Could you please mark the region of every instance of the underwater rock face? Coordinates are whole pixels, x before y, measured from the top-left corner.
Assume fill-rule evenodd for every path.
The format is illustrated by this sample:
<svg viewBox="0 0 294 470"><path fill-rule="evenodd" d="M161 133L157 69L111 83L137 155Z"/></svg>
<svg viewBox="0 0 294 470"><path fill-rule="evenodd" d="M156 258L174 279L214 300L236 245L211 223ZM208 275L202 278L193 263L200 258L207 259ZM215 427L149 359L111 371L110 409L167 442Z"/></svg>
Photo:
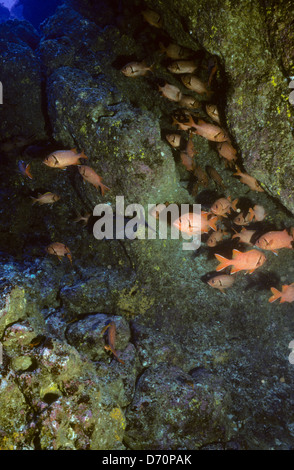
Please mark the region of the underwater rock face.
<svg viewBox="0 0 294 470"><path fill-rule="evenodd" d="M159 450L186 449L195 450L213 442L228 440L234 424L227 416L227 407L231 399L223 388L220 381L205 371L198 378L196 373L194 377L185 373L180 368L168 366L163 363L147 369L139 379L132 405L128 408L125 441L132 450L148 449Z"/></svg>
<svg viewBox="0 0 294 470"><path fill-rule="evenodd" d="M246 171L262 183L265 190L277 199L294 214L294 202L293 185L294 173L292 164L294 157L293 118L293 110L289 105L288 99L290 92L288 86L293 70L293 22L289 24L289 13L292 9L291 2L283 2L267 1L265 7L261 3L244 0L240 2L189 0L182 2L178 0L168 0L164 5L152 0L147 0L147 5L162 15L164 27L175 41L181 40L183 45L189 41L199 44L212 54L216 54L220 58L223 75L227 84L225 114L229 131L240 150ZM282 64L277 55L283 48ZM173 28L177 17L179 28ZM282 39L286 35L286 49Z"/></svg>
<svg viewBox="0 0 294 470"><path fill-rule="evenodd" d="M235 285L224 294L208 286L206 275L216 269L215 253L220 249L229 258L233 248L244 249L237 241L226 240L220 247L211 250L204 241L197 252L182 251L182 240L96 240L93 236L93 215L85 227L79 217L91 214L95 205L102 202L113 206L117 195L124 195L127 203L147 204L164 202L191 203L197 201L190 191L191 175L181 163L178 152L166 142L165 133L175 130L171 117L177 105L160 96L158 88L161 81L181 82L166 70L167 61L160 50L160 41L172 40L197 52L203 47L220 59L220 70L216 82L216 98L247 169L277 196L279 184L289 185L292 175L276 175L261 165L275 158L272 153L280 144L282 150L276 154L280 167L285 156L285 170L293 149L288 110L281 92L288 93L280 63L269 47L264 27L272 21L271 40L287 71L291 69L291 43L287 44L283 55L279 45L281 19L278 5L263 12L261 6L247 2L186 1L146 2L161 13L165 32L155 30L144 22L141 12L147 6L139 1L95 2L88 0L69 0L40 26L40 40L27 22L10 23L3 31L0 54L16 66L16 81L11 84L11 94L16 86L22 91L18 67L26 63L26 73L32 67L37 75L32 90L38 94L32 105L20 108L24 127L18 128L18 114L11 115L3 140L10 135L38 133L46 120L48 135L44 141L26 148L27 152L7 157L9 163L0 168L3 177L0 245L19 260L18 264L3 258L0 273L3 303L0 307L0 339L4 349L4 361L0 368L0 449L190 449L227 448L285 449L292 447L294 418L292 400L293 367L287 358L294 322L292 305L269 304L270 287L293 281L292 251L284 250L277 257L268 252L266 264L252 276L237 272ZM210 181L197 200L208 210L217 197L223 194L263 205L268 216L262 230L294 225L293 218L264 193L250 193L224 166L212 144L198 135L192 135L199 165L208 165L222 173L224 188ZM88 164L99 173L110 190L103 197L98 189L83 180L76 165L64 170L46 167L42 162L51 151L75 147L86 154ZM125 77L120 70L128 61L147 58L154 66L153 72L136 79ZM72 265L66 257L61 260L45 252L46 246L55 241L66 243L72 254ZM31 197L52 190L61 198L51 206L31 204ZM109 321L116 324L116 356L107 347L107 333L102 332ZM16 170L20 157L30 161L33 180L26 178ZM40 110L40 75L44 81L43 115ZM286 200L281 192L280 200L292 210L291 197ZM225 222L234 232L230 215ZM5 303L6 296L11 300L9 310ZM258 157L264 149L269 153ZM180 82L181 91L188 93Z"/></svg>
<svg viewBox="0 0 294 470"><path fill-rule="evenodd" d="M1 115L0 132L3 140L18 135L28 137L34 134L40 137L44 137L45 122L42 107L41 65L33 51L36 47L39 39L36 30L27 22L15 20L0 25L0 58L1 80L3 87L3 103L0 109Z"/></svg>

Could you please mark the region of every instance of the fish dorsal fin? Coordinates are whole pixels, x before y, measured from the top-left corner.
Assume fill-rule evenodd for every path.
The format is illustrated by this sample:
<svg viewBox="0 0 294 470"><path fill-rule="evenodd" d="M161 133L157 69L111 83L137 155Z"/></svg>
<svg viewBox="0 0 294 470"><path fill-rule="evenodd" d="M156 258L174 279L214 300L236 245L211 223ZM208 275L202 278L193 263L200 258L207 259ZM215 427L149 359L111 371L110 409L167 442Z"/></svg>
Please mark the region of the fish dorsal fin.
<svg viewBox="0 0 294 470"><path fill-rule="evenodd" d="M232 258L235 259L238 255L242 253L242 252L236 249L233 249L233 251Z"/></svg>
<svg viewBox="0 0 294 470"><path fill-rule="evenodd" d="M282 292L285 292L288 288L290 286L286 285L282 285Z"/></svg>
<svg viewBox="0 0 294 470"><path fill-rule="evenodd" d="M71 149L72 152L77 153L78 153L76 148Z"/></svg>
<svg viewBox="0 0 294 470"><path fill-rule="evenodd" d="M198 121L198 125L208 124L204 121L205 120L200 119Z"/></svg>

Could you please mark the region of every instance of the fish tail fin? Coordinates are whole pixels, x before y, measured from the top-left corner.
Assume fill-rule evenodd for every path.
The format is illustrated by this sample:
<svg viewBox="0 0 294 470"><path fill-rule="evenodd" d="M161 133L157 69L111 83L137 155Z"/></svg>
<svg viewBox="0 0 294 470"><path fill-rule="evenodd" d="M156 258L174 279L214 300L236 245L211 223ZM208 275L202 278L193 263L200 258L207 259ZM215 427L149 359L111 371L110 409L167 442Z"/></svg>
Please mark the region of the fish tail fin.
<svg viewBox="0 0 294 470"><path fill-rule="evenodd" d="M231 260L230 260L226 258L221 255L217 254L215 254L216 259L221 263L217 266L216 271L220 271L227 267L231 265Z"/></svg>
<svg viewBox="0 0 294 470"><path fill-rule="evenodd" d="M236 211L238 202L238 199L235 199L231 204L233 210Z"/></svg>
<svg viewBox="0 0 294 470"><path fill-rule="evenodd" d="M88 158L85 154L83 149L82 151L79 155L79 159L83 158L84 159L88 159Z"/></svg>
<svg viewBox="0 0 294 470"><path fill-rule="evenodd" d="M29 197L32 199L32 205L34 205L38 200L38 199L32 196Z"/></svg>
<svg viewBox="0 0 294 470"><path fill-rule="evenodd" d="M278 291L276 288L272 287L271 288L271 292L274 294L269 298L269 302L271 303L275 301L279 298L281 297L282 293L283 292Z"/></svg>
<svg viewBox="0 0 294 470"><path fill-rule="evenodd" d="M236 171L237 172L232 175L237 176L238 176L242 174L241 170L240 169L237 165L235 165Z"/></svg>
<svg viewBox="0 0 294 470"><path fill-rule="evenodd" d="M101 189L101 195L104 196L106 191L108 191L111 189L102 183L99 184L99 185Z"/></svg>
<svg viewBox="0 0 294 470"><path fill-rule="evenodd" d="M250 222L254 219L255 215L255 213L253 209L251 208L250 207L248 212L249 214L249 222Z"/></svg>
<svg viewBox="0 0 294 470"><path fill-rule="evenodd" d="M26 167L25 171L26 175L30 178L28 179L33 179L33 177L31 173L31 166L29 163Z"/></svg>
<svg viewBox="0 0 294 470"><path fill-rule="evenodd" d="M104 348L106 350L111 352L114 356L120 363L125 364L125 362L119 358L119 357L116 351L109 345L105 345Z"/></svg>
<svg viewBox="0 0 294 470"><path fill-rule="evenodd" d="M208 223L209 227L215 231L217 230L216 223L218 221L218 217L216 216L208 220Z"/></svg>

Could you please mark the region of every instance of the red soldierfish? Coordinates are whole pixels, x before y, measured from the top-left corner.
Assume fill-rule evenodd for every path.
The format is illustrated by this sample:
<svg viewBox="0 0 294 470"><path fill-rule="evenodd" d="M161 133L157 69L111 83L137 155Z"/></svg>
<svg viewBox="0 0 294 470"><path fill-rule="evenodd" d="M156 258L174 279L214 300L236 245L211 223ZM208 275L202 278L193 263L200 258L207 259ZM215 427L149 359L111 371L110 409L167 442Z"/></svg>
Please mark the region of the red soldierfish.
<svg viewBox="0 0 294 470"><path fill-rule="evenodd" d="M56 255L61 262L62 258L62 257L67 256L71 263L72 263L72 257L69 248L62 243L56 242L54 242L46 247L46 250L49 254Z"/></svg>
<svg viewBox="0 0 294 470"><path fill-rule="evenodd" d="M213 277L208 281L207 282L210 286L219 290L224 293L224 289L228 288L232 286L235 280L233 276L224 274L220 275L217 275Z"/></svg>
<svg viewBox="0 0 294 470"><path fill-rule="evenodd" d="M111 351L111 352L114 356L120 363L125 364L125 362L119 358L117 353L115 349L116 329L116 326L114 321L112 321L104 327L101 332L101 336L102 335L107 331L107 342L108 344L104 346L105 350Z"/></svg>
<svg viewBox="0 0 294 470"><path fill-rule="evenodd" d="M228 141L229 137L225 131L221 128L213 124L208 123L204 121L201 119L198 120L197 125L190 114L188 122L184 123L185 125L196 129L194 133L203 137L207 139L208 140L216 142L221 142Z"/></svg>
<svg viewBox="0 0 294 470"><path fill-rule="evenodd" d="M39 205L48 204L52 204L60 199L60 196L51 192L47 192L42 195L43 194L38 194L38 197L36 198L31 196L33 206L36 203L41 204Z"/></svg>
<svg viewBox="0 0 294 470"><path fill-rule="evenodd" d="M214 202L210 209L215 215L226 217L228 213L232 210L236 211L236 207L239 199L235 199L232 203L230 197L227 198L221 198Z"/></svg>
<svg viewBox="0 0 294 470"><path fill-rule="evenodd" d="M279 298L281 298L280 303L288 302L290 303L294 301L294 283L293 283L289 285L284 285L282 286L282 290L281 292L276 289L277 288L272 287L271 290L273 295L269 298L269 302L273 302Z"/></svg>
<svg viewBox="0 0 294 470"><path fill-rule="evenodd" d="M85 181L91 183L94 187L98 189L100 186L102 196L104 196L105 192L111 189L102 183L103 178L96 173L91 167L83 165L82 165L78 167L79 172Z"/></svg>
<svg viewBox="0 0 294 470"><path fill-rule="evenodd" d="M64 169L68 166L75 165L80 165L81 163L79 160L82 158L86 159L88 158L83 151L79 154L77 152L75 148L71 150L61 150L53 152L44 159L43 163L48 166L54 168Z"/></svg>
<svg viewBox="0 0 294 470"><path fill-rule="evenodd" d="M215 256L220 263L216 270L216 271L220 271L228 266L232 266L231 273L229 274L233 274L239 271L244 270L250 274L254 272L254 270L263 265L266 260L265 255L261 252L257 250L253 249L243 253L235 249L233 251L233 259L231 260L224 257L216 253Z"/></svg>
<svg viewBox="0 0 294 470"><path fill-rule="evenodd" d="M168 83L164 83L166 84L162 87L159 84L158 87L159 91L161 92L164 97L172 101L178 102L181 100L182 96L182 94L179 88L175 86Z"/></svg>
<svg viewBox="0 0 294 470"><path fill-rule="evenodd" d="M283 231L272 231L268 232L260 237L255 243L256 246L260 248L265 250L269 250L275 253L277 249L286 248L292 249L293 247L292 242L293 244L293 238L291 234L290 236L285 228Z"/></svg>
<svg viewBox="0 0 294 470"><path fill-rule="evenodd" d="M251 176L246 173L242 173L239 167L235 167L237 168L237 172L233 174L236 176L240 176L240 182L247 185L251 190L259 192L264 192L264 189L263 189L255 178Z"/></svg>
<svg viewBox="0 0 294 470"><path fill-rule="evenodd" d="M173 222L173 226L175 226L179 230L189 235L204 233L206 233L211 229L217 231L216 223L219 217L211 217L211 214L201 211L201 215L200 219L196 214L191 213L187 213L182 215L177 219Z"/></svg>
<svg viewBox="0 0 294 470"><path fill-rule="evenodd" d="M244 228L246 227L242 227L241 231L237 233L235 233L232 237L232 239L236 239L239 238L239 242L250 245L252 245L251 241L250 241L252 237L255 232L255 230L248 230Z"/></svg>
<svg viewBox="0 0 294 470"><path fill-rule="evenodd" d="M127 77L135 78L137 77L146 75L147 72L150 71L152 72L152 66L147 66L146 61L141 61L143 62L131 62L125 65L121 70L122 73Z"/></svg>

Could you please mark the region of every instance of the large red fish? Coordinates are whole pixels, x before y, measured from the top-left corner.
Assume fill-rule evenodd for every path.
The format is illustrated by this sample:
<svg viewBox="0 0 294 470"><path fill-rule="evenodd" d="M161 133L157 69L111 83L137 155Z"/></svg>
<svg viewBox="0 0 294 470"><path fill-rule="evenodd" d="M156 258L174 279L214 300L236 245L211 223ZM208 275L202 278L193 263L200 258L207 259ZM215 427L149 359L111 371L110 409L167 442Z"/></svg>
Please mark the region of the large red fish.
<svg viewBox="0 0 294 470"><path fill-rule="evenodd" d="M263 265L266 260L265 255L261 252L257 250L253 249L243 253L235 249L233 251L233 259L231 260L224 257L216 253L215 256L220 263L216 270L216 271L220 271L228 266L232 266L230 274L233 274L239 271L244 270L250 274L254 272L254 270Z"/></svg>
<svg viewBox="0 0 294 470"><path fill-rule="evenodd" d="M283 231L272 231L268 232L260 237L255 243L256 246L262 249L271 251L275 253L277 249L286 248L292 249L293 247L292 242L293 244L293 236L288 234L288 232L285 228Z"/></svg>

